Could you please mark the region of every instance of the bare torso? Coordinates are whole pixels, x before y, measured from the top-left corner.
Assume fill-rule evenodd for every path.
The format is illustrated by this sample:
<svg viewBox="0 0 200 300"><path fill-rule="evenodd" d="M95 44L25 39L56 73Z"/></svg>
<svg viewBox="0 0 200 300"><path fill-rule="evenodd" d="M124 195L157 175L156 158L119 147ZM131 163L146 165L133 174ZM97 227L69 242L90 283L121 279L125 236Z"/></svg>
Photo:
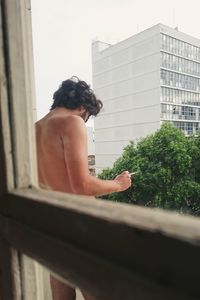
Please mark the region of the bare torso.
<svg viewBox="0 0 200 300"><path fill-rule="evenodd" d="M70 183L69 176L66 165L66 161L64 155L64 148L62 139L61 135L63 118L67 119L69 115L67 111L60 109L58 114L58 111L53 111L48 114L42 119L36 123L36 137L37 151L38 171L39 181L42 188L55 190L64 192L73 193L72 187Z"/></svg>

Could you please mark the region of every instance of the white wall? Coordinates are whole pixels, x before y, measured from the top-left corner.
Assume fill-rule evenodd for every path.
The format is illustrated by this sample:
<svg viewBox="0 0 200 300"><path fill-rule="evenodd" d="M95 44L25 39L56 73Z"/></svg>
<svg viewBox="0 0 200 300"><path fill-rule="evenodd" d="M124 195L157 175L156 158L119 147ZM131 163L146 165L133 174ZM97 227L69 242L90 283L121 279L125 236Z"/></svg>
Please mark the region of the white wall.
<svg viewBox="0 0 200 300"><path fill-rule="evenodd" d="M94 155L95 153L94 137L93 127L86 127L87 131L88 147L88 155Z"/></svg>

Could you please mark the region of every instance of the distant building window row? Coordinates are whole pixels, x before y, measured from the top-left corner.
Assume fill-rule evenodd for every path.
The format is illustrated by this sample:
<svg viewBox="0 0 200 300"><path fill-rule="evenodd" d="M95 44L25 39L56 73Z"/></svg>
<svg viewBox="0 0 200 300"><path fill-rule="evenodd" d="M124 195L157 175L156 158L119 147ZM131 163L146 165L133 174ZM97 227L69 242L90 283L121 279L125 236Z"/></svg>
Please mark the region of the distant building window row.
<svg viewBox="0 0 200 300"><path fill-rule="evenodd" d="M200 109L192 107L186 106L182 106L167 104L161 104L161 118L162 118L166 120L196 120L200 121L199 114L200 116Z"/></svg>
<svg viewBox="0 0 200 300"><path fill-rule="evenodd" d="M161 102L168 102L178 104L187 104L191 105L200 106L200 94L198 93L189 92L180 90L178 89L174 89L165 87L161 87L161 94L160 92L161 98Z"/></svg>
<svg viewBox="0 0 200 300"><path fill-rule="evenodd" d="M163 52L161 52L161 65L162 67L177 71L194 75L199 76L200 76L200 63L195 62L173 55Z"/></svg>
<svg viewBox="0 0 200 300"><path fill-rule="evenodd" d="M161 34L161 47L162 49L175 54L185 57L195 60L200 61L200 48L174 38L164 34Z"/></svg>
<svg viewBox="0 0 200 300"><path fill-rule="evenodd" d="M181 74L175 73L177 72L172 72L164 70L161 70L161 85L168 85L166 86L176 87L184 89L191 90L195 91L200 92L200 79L198 78L193 77Z"/></svg>
<svg viewBox="0 0 200 300"><path fill-rule="evenodd" d="M176 122L172 122L174 126L175 127L182 130L186 135L196 134L196 132L200 129L200 125L199 123L189 122L184 122L174 121Z"/></svg>

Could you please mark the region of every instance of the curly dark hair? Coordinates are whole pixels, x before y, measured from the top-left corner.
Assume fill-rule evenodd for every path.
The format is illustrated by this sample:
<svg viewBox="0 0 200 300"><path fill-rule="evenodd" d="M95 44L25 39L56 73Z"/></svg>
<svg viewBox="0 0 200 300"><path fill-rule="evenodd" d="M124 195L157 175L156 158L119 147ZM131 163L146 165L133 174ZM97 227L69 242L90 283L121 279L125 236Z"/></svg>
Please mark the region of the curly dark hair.
<svg viewBox="0 0 200 300"><path fill-rule="evenodd" d="M50 109L51 110L55 109L57 107L64 107L70 109L76 109L82 106L90 113L90 115L96 116L100 111L103 106L103 104L100 100L96 98L96 96L93 91L88 84L84 81L79 80L77 77L73 76L73 77L67 80L63 81L59 88L53 95L54 102L53 103Z"/></svg>

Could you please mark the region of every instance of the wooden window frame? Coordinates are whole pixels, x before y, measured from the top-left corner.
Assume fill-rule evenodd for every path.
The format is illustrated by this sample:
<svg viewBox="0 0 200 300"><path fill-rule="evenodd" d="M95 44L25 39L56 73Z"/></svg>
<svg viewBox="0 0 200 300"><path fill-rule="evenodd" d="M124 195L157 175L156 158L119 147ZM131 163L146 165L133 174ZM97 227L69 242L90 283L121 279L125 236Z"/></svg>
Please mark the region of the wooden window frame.
<svg viewBox="0 0 200 300"><path fill-rule="evenodd" d="M38 261L68 282L72 283L94 296L96 300L169 299L198 299L200 295L199 284L200 255L200 223L199 219L159 210L108 202L100 200L92 201L86 197L47 191L38 189L35 151L34 122L34 94L32 54L31 21L31 10L29 0L0 0L0 160L1 164L0 175L0 298L4 300L37 299L34 279L32 275L32 266L23 260L21 253L25 254Z"/></svg>

